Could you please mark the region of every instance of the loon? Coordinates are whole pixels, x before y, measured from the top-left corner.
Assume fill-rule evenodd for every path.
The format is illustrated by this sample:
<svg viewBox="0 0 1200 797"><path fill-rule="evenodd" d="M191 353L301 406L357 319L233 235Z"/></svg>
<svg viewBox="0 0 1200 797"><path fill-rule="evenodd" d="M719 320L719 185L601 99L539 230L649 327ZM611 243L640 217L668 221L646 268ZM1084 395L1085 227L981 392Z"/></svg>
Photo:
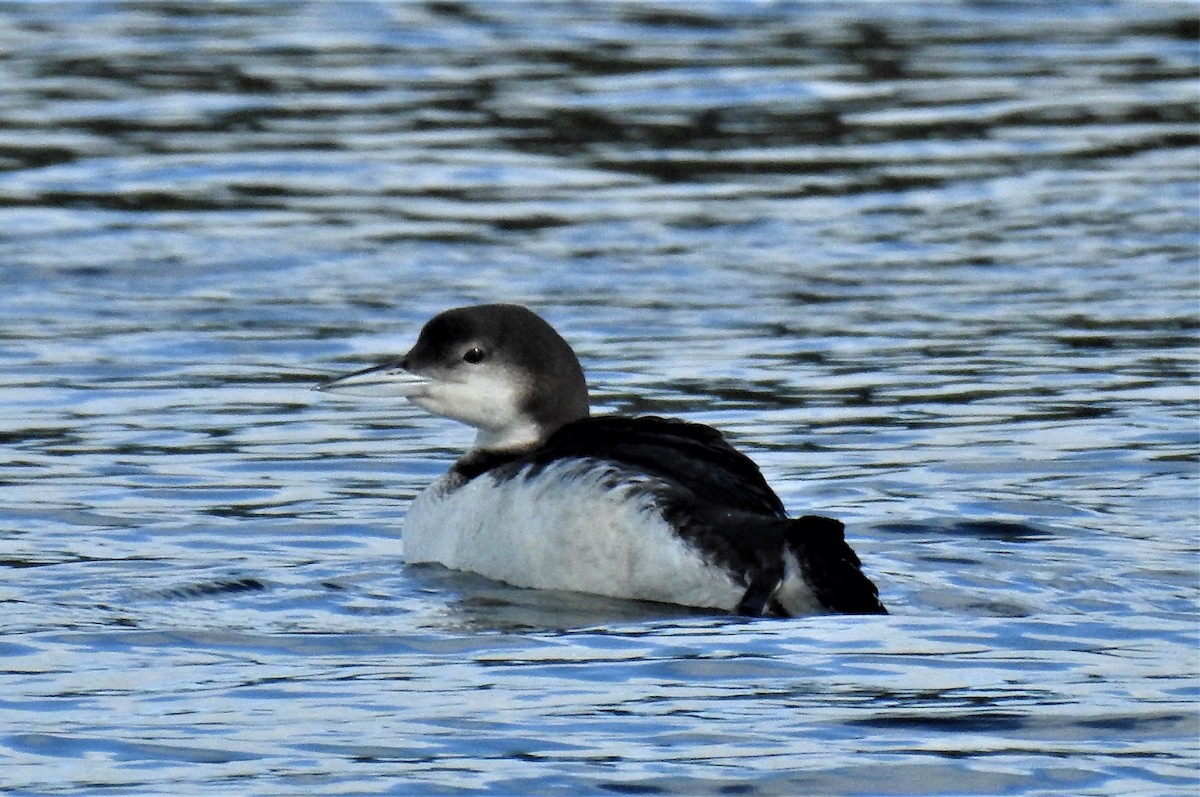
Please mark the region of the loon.
<svg viewBox="0 0 1200 797"><path fill-rule="evenodd" d="M402 537L405 562L437 563L519 587L570 591L688 606L752 616L798 616L818 613L887 614L874 583L862 572L860 560L845 541L842 522L813 514L791 519L751 459L735 450L714 427L653 416L590 416L587 385L575 352L550 324L522 305L488 304L445 310L426 323L409 353L321 384L323 390L370 388L400 395L431 413L468 424L478 430L473 447L410 504Z"/></svg>

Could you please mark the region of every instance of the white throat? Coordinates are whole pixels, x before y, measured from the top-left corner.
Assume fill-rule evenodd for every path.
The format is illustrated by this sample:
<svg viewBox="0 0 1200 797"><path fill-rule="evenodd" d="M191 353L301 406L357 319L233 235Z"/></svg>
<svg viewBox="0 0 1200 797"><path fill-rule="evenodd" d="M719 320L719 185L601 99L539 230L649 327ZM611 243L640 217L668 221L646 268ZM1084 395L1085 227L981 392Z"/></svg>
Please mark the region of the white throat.
<svg viewBox="0 0 1200 797"><path fill-rule="evenodd" d="M474 445L474 449L499 451L527 449L535 447L541 443L545 436L541 427L531 419L519 419L499 429L478 428Z"/></svg>

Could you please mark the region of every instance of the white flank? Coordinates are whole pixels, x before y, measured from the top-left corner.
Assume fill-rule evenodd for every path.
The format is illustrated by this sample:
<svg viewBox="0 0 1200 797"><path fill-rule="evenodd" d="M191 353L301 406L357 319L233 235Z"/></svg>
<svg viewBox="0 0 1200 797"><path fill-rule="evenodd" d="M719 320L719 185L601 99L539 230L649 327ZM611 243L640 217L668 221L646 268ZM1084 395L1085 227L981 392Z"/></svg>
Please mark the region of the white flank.
<svg viewBox="0 0 1200 797"><path fill-rule="evenodd" d="M593 460L571 460L552 464L530 479L524 474L502 481L487 473L449 492L445 476L420 494L409 509L404 532L404 555L407 562L436 562L454 569L470 571L520 587L577 591L626 598L734 610L745 591L720 568L708 564L669 527L652 501L652 478L626 474Z"/></svg>
<svg viewBox="0 0 1200 797"><path fill-rule="evenodd" d="M792 617L822 613L826 610L803 578L800 565L792 551L784 548L784 577L773 597Z"/></svg>

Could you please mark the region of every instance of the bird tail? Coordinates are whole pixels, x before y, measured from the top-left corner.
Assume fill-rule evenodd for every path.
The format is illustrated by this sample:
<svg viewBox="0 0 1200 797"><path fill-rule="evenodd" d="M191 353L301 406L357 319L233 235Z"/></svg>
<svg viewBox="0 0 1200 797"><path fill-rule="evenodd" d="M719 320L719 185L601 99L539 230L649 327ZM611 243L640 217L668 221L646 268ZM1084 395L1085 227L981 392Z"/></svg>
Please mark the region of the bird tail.
<svg viewBox="0 0 1200 797"><path fill-rule="evenodd" d="M818 516L806 516L797 519L775 518L745 518L737 525L741 532L753 529L756 533L734 536L732 540L775 538L776 545L756 546L742 551L742 561L747 564L744 577L747 588L735 610L740 614L751 616L795 616L824 612L852 614L887 614L886 610L879 600L877 587L862 571L860 559L845 541L843 524L836 520Z"/></svg>
<svg viewBox="0 0 1200 797"><path fill-rule="evenodd" d="M886 614L887 610L879 600L877 587L862 571L861 561L845 540L843 524L836 519L810 515L788 521L783 533L786 549L794 556L799 568L799 575L821 604L829 611L848 614Z"/></svg>

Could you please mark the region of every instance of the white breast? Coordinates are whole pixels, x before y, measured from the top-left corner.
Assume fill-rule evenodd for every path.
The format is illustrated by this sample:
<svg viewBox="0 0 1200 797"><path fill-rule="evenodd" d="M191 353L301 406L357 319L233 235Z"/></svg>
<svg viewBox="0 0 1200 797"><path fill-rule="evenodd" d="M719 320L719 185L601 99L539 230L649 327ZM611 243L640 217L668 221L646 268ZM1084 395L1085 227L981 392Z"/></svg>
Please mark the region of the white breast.
<svg viewBox="0 0 1200 797"><path fill-rule="evenodd" d="M407 562L436 562L454 569L470 571L520 587L578 591L610 596L731 610L736 607L744 591L723 569L708 564L673 531L654 504L651 478L623 473L614 488L614 468L589 460L569 460L548 466L535 476L500 480L487 473L454 490L446 477L422 492L409 509L404 532L404 555Z"/></svg>

